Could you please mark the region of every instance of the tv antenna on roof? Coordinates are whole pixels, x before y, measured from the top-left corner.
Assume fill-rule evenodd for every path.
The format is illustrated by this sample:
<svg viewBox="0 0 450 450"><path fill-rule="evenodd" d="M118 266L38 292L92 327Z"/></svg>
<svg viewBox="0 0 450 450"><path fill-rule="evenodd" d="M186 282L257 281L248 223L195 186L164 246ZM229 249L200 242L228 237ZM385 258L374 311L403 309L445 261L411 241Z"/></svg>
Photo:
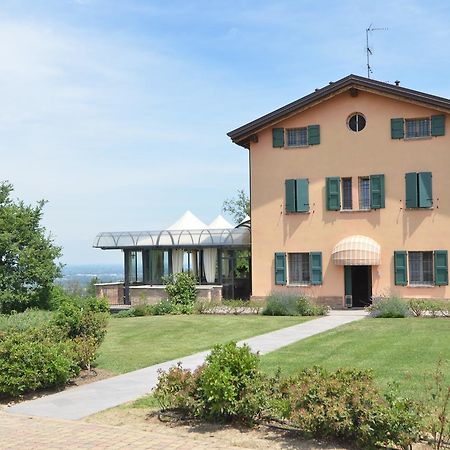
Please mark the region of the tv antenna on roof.
<svg viewBox="0 0 450 450"><path fill-rule="evenodd" d="M367 76L369 79L372 72L373 72L371 67L370 64L370 57L373 53L373 52L369 45L369 32L378 31L386 31L389 29L387 28L374 28L371 23L368 28L366 30L366 44L367 64Z"/></svg>

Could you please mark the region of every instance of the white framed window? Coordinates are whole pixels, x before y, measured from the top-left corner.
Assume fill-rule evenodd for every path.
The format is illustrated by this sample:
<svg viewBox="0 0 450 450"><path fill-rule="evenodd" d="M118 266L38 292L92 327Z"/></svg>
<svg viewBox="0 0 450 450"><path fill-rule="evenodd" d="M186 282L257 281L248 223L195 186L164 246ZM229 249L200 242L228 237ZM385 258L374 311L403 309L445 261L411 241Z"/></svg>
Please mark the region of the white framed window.
<svg viewBox="0 0 450 450"><path fill-rule="evenodd" d="M310 271L310 253L288 253L288 272L289 276L288 280L289 284L310 284L311 280Z"/></svg>
<svg viewBox="0 0 450 450"><path fill-rule="evenodd" d="M432 251L421 252L417 251L418 252L408 252L409 274L409 285L434 285L433 255Z"/></svg>
<svg viewBox="0 0 450 450"><path fill-rule="evenodd" d="M301 127L303 128L298 128L286 129L286 141L287 147L293 147L308 146L308 132L307 127Z"/></svg>
<svg viewBox="0 0 450 450"><path fill-rule="evenodd" d="M410 138L427 137L431 136L431 122L430 118L417 118L413 119L405 119L405 137Z"/></svg>
<svg viewBox="0 0 450 450"><path fill-rule="evenodd" d="M362 210L367 210L371 208L370 195L370 178L368 177L359 177L359 209Z"/></svg>

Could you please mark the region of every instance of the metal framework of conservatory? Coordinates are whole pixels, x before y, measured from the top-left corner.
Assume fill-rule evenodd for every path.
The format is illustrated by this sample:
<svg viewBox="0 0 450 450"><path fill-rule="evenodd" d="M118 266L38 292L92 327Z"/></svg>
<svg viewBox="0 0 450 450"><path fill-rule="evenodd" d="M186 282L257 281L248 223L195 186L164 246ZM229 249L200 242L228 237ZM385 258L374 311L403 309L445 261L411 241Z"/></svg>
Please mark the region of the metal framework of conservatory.
<svg viewBox="0 0 450 450"><path fill-rule="evenodd" d="M92 247L107 250L122 250L124 254L124 300L128 304L129 286L144 285L155 286L162 285L164 276L183 271L188 270L194 273L200 285L221 285L224 298L232 298L245 296L250 293L250 273L239 272L238 267L246 257L248 261L247 267L250 268L250 248L251 240L249 223L247 222L235 228L211 229L202 229L194 230L190 229L178 230L167 229L154 231L136 231L102 232L97 235Z"/></svg>

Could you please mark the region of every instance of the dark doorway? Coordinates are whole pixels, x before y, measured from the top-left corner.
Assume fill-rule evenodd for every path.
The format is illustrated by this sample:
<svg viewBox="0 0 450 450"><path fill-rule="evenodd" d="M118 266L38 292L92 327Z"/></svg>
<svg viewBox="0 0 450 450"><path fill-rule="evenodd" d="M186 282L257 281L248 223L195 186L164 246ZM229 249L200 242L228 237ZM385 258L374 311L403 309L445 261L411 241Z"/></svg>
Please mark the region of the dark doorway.
<svg viewBox="0 0 450 450"><path fill-rule="evenodd" d="M352 307L365 307L371 304L372 290L372 273L371 266L351 266L351 279L352 301Z"/></svg>

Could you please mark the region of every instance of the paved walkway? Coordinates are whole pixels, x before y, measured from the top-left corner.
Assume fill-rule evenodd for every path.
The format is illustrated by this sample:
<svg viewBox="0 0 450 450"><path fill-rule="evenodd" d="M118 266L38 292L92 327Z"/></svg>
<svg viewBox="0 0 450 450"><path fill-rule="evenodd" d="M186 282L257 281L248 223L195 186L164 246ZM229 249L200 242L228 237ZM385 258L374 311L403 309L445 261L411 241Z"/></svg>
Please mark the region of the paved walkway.
<svg viewBox="0 0 450 450"><path fill-rule="evenodd" d="M10 413L61 419L80 419L104 410L136 399L150 392L157 384L159 370L166 370L180 361L184 368L194 369L203 363L208 351L207 351L152 366L100 381L70 389L34 400L23 402L5 410ZM247 339L238 343L247 343L253 351L263 354L268 353L297 341L351 322L361 319L366 316L365 311L334 311L328 316Z"/></svg>
<svg viewBox="0 0 450 450"><path fill-rule="evenodd" d="M143 431L127 426L113 426L73 421L61 420L13 415L0 412L0 450L59 450L63 449L78 450L96 449L171 450L188 450L192 449L207 450L215 449L220 450L243 450L243 447L231 447L228 442L221 442L201 436L193 436L186 440L175 434L156 431Z"/></svg>

